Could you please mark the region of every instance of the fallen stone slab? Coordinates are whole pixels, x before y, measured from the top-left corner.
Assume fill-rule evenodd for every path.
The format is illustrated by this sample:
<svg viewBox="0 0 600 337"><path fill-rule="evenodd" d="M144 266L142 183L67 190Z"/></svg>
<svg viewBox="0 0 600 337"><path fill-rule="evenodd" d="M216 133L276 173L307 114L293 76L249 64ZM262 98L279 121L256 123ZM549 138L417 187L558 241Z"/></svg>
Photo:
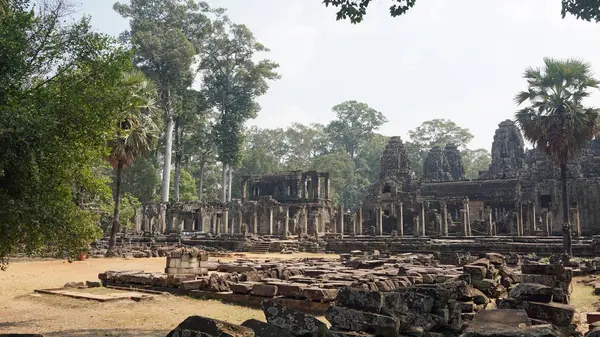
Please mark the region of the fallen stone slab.
<svg viewBox="0 0 600 337"><path fill-rule="evenodd" d="M554 288L557 284L557 277L552 275L548 275L526 274L522 274L521 277L521 283L535 283L544 285L550 287Z"/></svg>
<svg viewBox="0 0 600 337"><path fill-rule="evenodd" d="M461 336L462 337L562 337L561 333L550 325L541 325L522 328L516 328L505 324L490 322L486 322L484 323L473 323L468 326Z"/></svg>
<svg viewBox="0 0 600 337"><path fill-rule="evenodd" d="M549 275L560 277L566 274L564 266L559 264L521 264L521 270L523 274Z"/></svg>
<svg viewBox="0 0 600 337"><path fill-rule="evenodd" d="M337 330L329 330L326 336L329 337L377 337L376 335L368 333L362 332L347 331Z"/></svg>
<svg viewBox="0 0 600 337"><path fill-rule="evenodd" d="M464 273L470 275L472 280L480 280L484 279L487 273L487 268L484 266L480 265L476 265L470 264L472 265L465 265L463 268Z"/></svg>
<svg viewBox="0 0 600 337"><path fill-rule="evenodd" d="M282 305L275 300L262 300L261 306L268 323L279 327L287 331L296 336L311 337L320 337L324 335L328 329L325 324L314 317L286 307Z"/></svg>
<svg viewBox="0 0 600 337"><path fill-rule="evenodd" d="M522 323L526 326L532 326L532 321L528 316L525 310L501 309L494 309L490 310L483 310L478 312L475 316L473 321L476 323L499 323L514 327L522 327Z"/></svg>
<svg viewBox="0 0 600 337"><path fill-rule="evenodd" d="M280 283L282 284L277 284L278 290L278 294L285 297L295 298L297 299L304 298L306 297L302 294L302 290L308 286L306 284L298 283Z"/></svg>
<svg viewBox="0 0 600 337"><path fill-rule="evenodd" d="M526 312L529 317L547 321L555 325L562 326L566 326L572 323L575 312L575 307L569 305L551 302L550 303L530 302L524 302L523 305Z"/></svg>
<svg viewBox="0 0 600 337"><path fill-rule="evenodd" d="M416 312L419 313L431 313L435 300L433 297L412 291L408 291L406 292L393 292L384 294L383 305L381 311L382 313L393 316Z"/></svg>
<svg viewBox="0 0 600 337"><path fill-rule="evenodd" d="M365 311L376 313L380 313L383 303L383 296L382 292L365 290L351 287L344 287L339 290L336 300L336 304L339 306Z"/></svg>
<svg viewBox="0 0 600 337"><path fill-rule="evenodd" d="M485 255L486 259L490 261L490 263L494 264L495 265L504 265L505 263L505 256L501 254L497 253L486 253Z"/></svg>
<svg viewBox="0 0 600 337"><path fill-rule="evenodd" d="M335 300L337 296L339 291L336 289L311 288L306 288L302 290L302 295L304 295L307 299L311 301L330 302Z"/></svg>
<svg viewBox="0 0 600 337"><path fill-rule="evenodd" d="M254 284L250 292L251 295L271 298L276 296L278 291L278 290L277 286L265 284Z"/></svg>
<svg viewBox="0 0 600 337"><path fill-rule="evenodd" d="M521 301L526 301L547 303L551 302L553 294L553 288L548 286L536 283L518 283L509 293L509 297Z"/></svg>
<svg viewBox="0 0 600 337"><path fill-rule="evenodd" d="M214 319L212 319L200 316L190 316L182 322L165 337L192 336L197 335L211 337L254 337L255 335L254 331L250 328Z"/></svg>
<svg viewBox="0 0 600 337"><path fill-rule="evenodd" d="M279 327L274 325L270 324L254 319L250 319L240 324L243 326L252 329L255 337L294 337L294 335Z"/></svg>
<svg viewBox="0 0 600 337"><path fill-rule="evenodd" d="M246 295L246 294L250 293L250 292L255 284L250 282L241 282L239 283L233 283L229 285L230 288L233 293Z"/></svg>
<svg viewBox="0 0 600 337"><path fill-rule="evenodd" d="M399 335L400 323L397 318L390 316L366 312L338 306L333 306L326 310L325 316L334 328L342 329L346 330L372 333L383 336L396 337Z"/></svg>

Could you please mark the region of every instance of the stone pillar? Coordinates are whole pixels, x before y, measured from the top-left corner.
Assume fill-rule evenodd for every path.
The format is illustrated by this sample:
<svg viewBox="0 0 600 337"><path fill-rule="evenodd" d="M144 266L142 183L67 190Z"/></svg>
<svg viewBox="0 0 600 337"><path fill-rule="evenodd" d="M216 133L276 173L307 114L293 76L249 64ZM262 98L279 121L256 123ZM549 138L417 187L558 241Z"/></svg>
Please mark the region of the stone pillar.
<svg viewBox="0 0 600 337"><path fill-rule="evenodd" d="M523 212L523 208L522 204L519 204L519 211L518 215L519 223L519 231L518 235L521 236L525 235L524 234L524 229Z"/></svg>
<svg viewBox="0 0 600 337"><path fill-rule="evenodd" d="M381 206L376 209L376 231L377 235L383 235L383 231L382 222L383 219L382 214L383 214Z"/></svg>
<svg viewBox="0 0 600 337"><path fill-rule="evenodd" d="M241 192L241 198L242 202L245 201L247 193L247 179L245 179L242 181Z"/></svg>
<svg viewBox="0 0 600 337"><path fill-rule="evenodd" d="M466 203L466 208L467 222L468 236L472 236L471 225L470 208L469 201L467 198Z"/></svg>
<svg viewBox="0 0 600 337"><path fill-rule="evenodd" d="M487 216L489 218L487 219L488 225L488 234L489 236L493 236L494 235L493 230L493 224L492 209L489 209Z"/></svg>
<svg viewBox="0 0 600 337"><path fill-rule="evenodd" d="M313 197L315 200L319 200L320 196L320 189L319 176L318 174L314 176L313 186L313 190L314 194Z"/></svg>
<svg viewBox="0 0 600 337"><path fill-rule="evenodd" d="M356 228L357 216L356 214L352 214L352 223L350 229L350 233L351 237L355 237L356 233Z"/></svg>
<svg viewBox="0 0 600 337"><path fill-rule="evenodd" d="M363 215L362 206L360 206L358 210L357 219L357 231L358 235L362 235L363 233Z"/></svg>
<svg viewBox="0 0 600 337"><path fill-rule="evenodd" d="M285 216L283 230L283 236L281 237L287 238L287 235L289 231L289 223L290 219L289 212L289 208L287 205L285 208Z"/></svg>
<svg viewBox="0 0 600 337"><path fill-rule="evenodd" d="M421 235L420 230L421 230L420 225L420 219L419 215L416 215L414 218L414 228L413 232L415 237L419 237Z"/></svg>
<svg viewBox="0 0 600 337"><path fill-rule="evenodd" d="M577 235L578 237L582 235L580 221L580 216L579 207L577 207L576 210L576 223L575 221L577 231Z"/></svg>
<svg viewBox="0 0 600 337"><path fill-rule="evenodd" d="M443 230L442 232L442 236L447 236L449 235L448 220L448 216L447 205L445 201L443 204L442 202L442 214L443 218L442 221Z"/></svg>
<svg viewBox="0 0 600 337"><path fill-rule="evenodd" d="M160 233L164 233L166 230L166 220L167 216L166 211L166 205L164 204L160 204L159 207L158 226L158 230Z"/></svg>
<svg viewBox="0 0 600 337"><path fill-rule="evenodd" d="M536 229L536 225L537 221L536 214L535 203L531 203L531 208L532 218L530 230L530 235L535 235Z"/></svg>
<svg viewBox="0 0 600 337"><path fill-rule="evenodd" d="M545 230L546 236L551 236L552 234L550 224L550 212L548 211L547 210L544 214L544 220Z"/></svg>
<svg viewBox="0 0 600 337"><path fill-rule="evenodd" d="M223 230L221 231L224 233L229 233L229 220L228 211L229 210L225 209L222 214L223 214L222 219Z"/></svg>
<svg viewBox="0 0 600 337"><path fill-rule="evenodd" d="M308 234L308 211L306 207L304 207L302 211L303 219L302 223L302 227L303 233Z"/></svg>
<svg viewBox="0 0 600 337"><path fill-rule="evenodd" d="M268 217L267 222L268 220L267 227L267 231L268 231L267 235L273 235L273 210L271 206L269 206L268 209Z"/></svg>
<svg viewBox="0 0 600 337"><path fill-rule="evenodd" d="M242 227L244 220L243 212L242 211L238 211L238 220L236 225L236 229L235 233L241 233L242 231Z"/></svg>
<svg viewBox="0 0 600 337"><path fill-rule="evenodd" d="M221 218L217 215L215 215L215 234L219 234L221 231Z"/></svg>
<svg viewBox="0 0 600 337"><path fill-rule="evenodd" d="M467 221L468 221L466 213L466 209L462 208L460 211L462 220L463 230L463 236L469 236L468 234L468 230Z"/></svg>
<svg viewBox="0 0 600 337"><path fill-rule="evenodd" d="M330 200L331 198L331 193L330 182L329 175L326 175L325 178L325 198L326 200Z"/></svg>
<svg viewBox="0 0 600 337"><path fill-rule="evenodd" d="M396 205L397 209L396 213L397 221L397 231L398 235L402 237L404 234L403 228L404 224L403 213L403 203L398 203L400 204Z"/></svg>
<svg viewBox="0 0 600 337"><path fill-rule="evenodd" d="M421 230L421 234L422 236L426 236L426 225L425 210L425 206L424 202L422 202L420 203L421 211L421 225L422 229Z"/></svg>
<svg viewBox="0 0 600 337"><path fill-rule="evenodd" d="M255 234L259 233L258 232L258 218L256 209L253 210L252 219L252 225L250 229L250 233Z"/></svg>
<svg viewBox="0 0 600 337"><path fill-rule="evenodd" d="M342 205L340 205L338 211L338 224L337 232L341 234L343 239L344 231L344 209Z"/></svg>

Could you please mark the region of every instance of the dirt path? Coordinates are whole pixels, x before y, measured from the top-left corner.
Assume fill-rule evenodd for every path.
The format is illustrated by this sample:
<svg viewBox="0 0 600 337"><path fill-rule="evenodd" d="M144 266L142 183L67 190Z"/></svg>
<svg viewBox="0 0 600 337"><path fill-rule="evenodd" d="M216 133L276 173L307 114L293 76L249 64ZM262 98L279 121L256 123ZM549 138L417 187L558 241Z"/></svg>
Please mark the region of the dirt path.
<svg viewBox="0 0 600 337"><path fill-rule="evenodd" d="M72 336L133 337L164 336L182 320L191 315L199 315L239 323L251 318L264 320L264 314L259 310L226 304L217 301L200 300L177 296L161 296L149 301L135 302L131 301L105 302L86 301L51 295L41 295L33 293L34 289L61 288L66 282L75 281L96 280L98 273L108 270L130 270L163 271L165 266L165 258L154 258L150 259L92 259L85 261L70 263L62 261L13 262L5 272L0 272L0 333L43 333L45 337ZM276 258L323 257L323 255L309 254L279 255L249 254L246 257L265 258ZM222 260L230 260L236 258L215 258Z"/></svg>

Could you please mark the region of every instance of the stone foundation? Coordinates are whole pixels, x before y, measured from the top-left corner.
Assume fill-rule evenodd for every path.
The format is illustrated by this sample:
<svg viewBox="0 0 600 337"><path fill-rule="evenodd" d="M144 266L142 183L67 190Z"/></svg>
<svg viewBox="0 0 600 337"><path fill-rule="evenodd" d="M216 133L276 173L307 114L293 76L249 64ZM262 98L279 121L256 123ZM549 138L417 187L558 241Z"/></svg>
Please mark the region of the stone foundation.
<svg viewBox="0 0 600 337"><path fill-rule="evenodd" d="M191 248L179 248L171 251L167 257L166 264L165 273L169 275L208 275L208 270L206 263L208 260L208 253L193 247Z"/></svg>

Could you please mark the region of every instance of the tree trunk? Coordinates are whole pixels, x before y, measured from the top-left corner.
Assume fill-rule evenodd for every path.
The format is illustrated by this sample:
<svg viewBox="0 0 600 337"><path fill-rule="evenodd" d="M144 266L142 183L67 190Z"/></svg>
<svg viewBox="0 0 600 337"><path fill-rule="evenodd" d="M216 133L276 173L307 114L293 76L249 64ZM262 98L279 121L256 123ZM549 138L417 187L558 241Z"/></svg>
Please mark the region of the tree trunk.
<svg viewBox="0 0 600 337"><path fill-rule="evenodd" d="M231 202L232 198L231 194L232 188L232 181L233 167L229 167L228 172L229 176L228 181L228 202Z"/></svg>
<svg viewBox="0 0 600 337"><path fill-rule="evenodd" d="M174 123L172 114L171 109L170 94L168 90L167 91L165 101L165 111L167 123L166 132L166 139L164 159L163 166L162 189L162 193L161 198L162 203L169 203L170 174L171 168L171 162L173 134Z"/></svg>
<svg viewBox="0 0 600 337"><path fill-rule="evenodd" d="M221 200L224 204L227 200L227 194L226 196L227 190L227 173L228 165L224 163L223 162L222 169L222 190Z"/></svg>
<svg viewBox="0 0 600 337"><path fill-rule="evenodd" d="M206 166L205 162L202 162L200 168L199 187L198 195L199 201L202 201L203 197L203 184L204 178L205 164Z"/></svg>
<svg viewBox="0 0 600 337"><path fill-rule="evenodd" d="M181 167L182 153L180 131L181 133L181 118L178 116L175 121L174 131L175 135L175 182L174 180L175 188L175 202L180 202L180 189Z"/></svg>
<svg viewBox="0 0 600 337"><path fill-rule="evenodd" d="M563 229L562 227L563 235L563 246L564 252L567 256L572 257L572 245L571 226L569 222L569 211L570 211L568 194L567 187L567 168L566 164L561 164L560 168L561 170L561 181L562 193L563 215Z"/></svg>
<svg viewBox="0 0 600 337"><path fill-rule="evenodd" d="M114 203L114 208L113 223L111 229L111 236L110 234L108 249L106 255L108 257L114 256L114 252L116 245L116 240L120 225L119 221L120 211L120 197L121 189L122 167L122 163L120 160L117 165L115 190Z"/></svg>

